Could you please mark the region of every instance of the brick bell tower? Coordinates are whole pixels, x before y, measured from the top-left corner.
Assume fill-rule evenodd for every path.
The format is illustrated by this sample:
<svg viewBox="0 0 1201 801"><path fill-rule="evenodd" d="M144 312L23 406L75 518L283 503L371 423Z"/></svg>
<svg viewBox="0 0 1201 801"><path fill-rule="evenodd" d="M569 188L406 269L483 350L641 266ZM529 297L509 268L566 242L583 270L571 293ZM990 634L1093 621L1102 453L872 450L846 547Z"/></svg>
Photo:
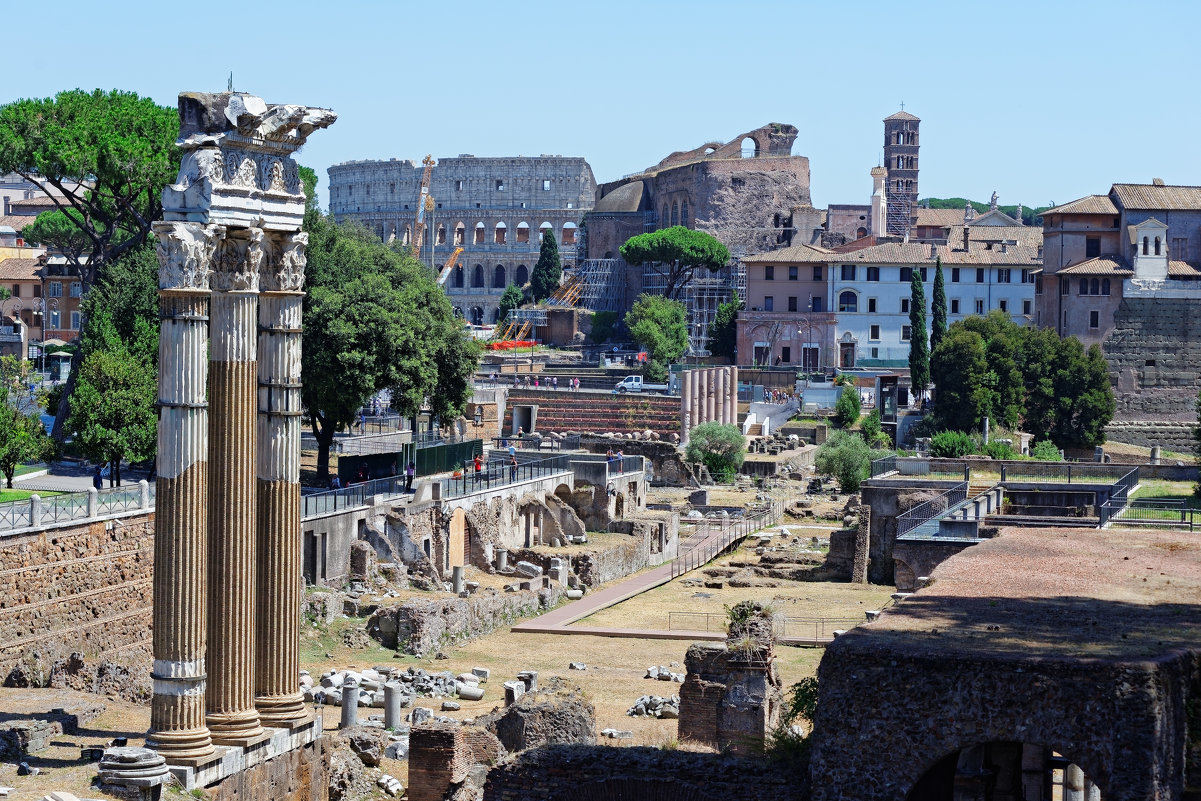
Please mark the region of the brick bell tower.
<svg viewBox="0 0 1201 801"><path fill-rule="evenodd" d="M905 237L916 223L916 210L918 206L918 170L919 132L920 118L902 110L884 119L884 166L887 171L886 191L888 200L887 235Z"/></svg>

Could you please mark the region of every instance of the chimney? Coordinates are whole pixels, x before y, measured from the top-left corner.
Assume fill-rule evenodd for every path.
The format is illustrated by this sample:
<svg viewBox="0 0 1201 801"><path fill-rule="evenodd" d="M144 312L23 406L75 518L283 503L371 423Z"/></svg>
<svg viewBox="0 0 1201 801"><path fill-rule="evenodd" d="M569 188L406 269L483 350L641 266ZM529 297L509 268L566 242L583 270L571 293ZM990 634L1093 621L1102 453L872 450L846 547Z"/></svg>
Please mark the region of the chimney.
<svg viewBox="0 0 1201 801"><path fill-rule="evenodd" d="M1161 187L1165 185L1165 181L1161 178L1152 178L1152 185Z"/></svg>
<svg viewBox="0 0 1201 801"><path fill-rule="evenodd" d="M11 212L10 211L10 197L6 195L3 198L3 216L9 216Z"/></svg>
<svg viewBox="0 0 1201 801"><path fill-rule="evenodd" d="M963 229L963 250L966 251L969 249L969 235L970 227L965 225Z"/></svg>
<svg viewBox="0 0 1201 801"><path fill-rule="evenodd" d="M933 259L937 258L937 245L932 242L930 248L929 258Z"/></svg>
<svg viewBox="0 0 1201 801"><path fill-rule="evenodd" d="M1001 243L1001 252L1003 253L1007 253L1007 242L1003 241Z"/></svg>

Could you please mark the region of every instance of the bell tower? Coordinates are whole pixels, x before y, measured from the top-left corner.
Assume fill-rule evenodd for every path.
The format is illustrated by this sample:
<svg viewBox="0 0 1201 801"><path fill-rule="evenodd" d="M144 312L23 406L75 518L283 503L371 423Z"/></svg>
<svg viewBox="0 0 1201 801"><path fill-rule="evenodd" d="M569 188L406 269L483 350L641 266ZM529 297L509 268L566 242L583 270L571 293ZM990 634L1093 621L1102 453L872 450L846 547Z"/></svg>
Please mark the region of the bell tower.
<svg viewBox="0 0 1201 801"><path fill-rule="evenodd" d="M886 194L888 199L887 222L887 235L906 237L915 223L918 195L918 172L919 130L920 118L902 110L884 119L884 166L887 171Z"/></svg>

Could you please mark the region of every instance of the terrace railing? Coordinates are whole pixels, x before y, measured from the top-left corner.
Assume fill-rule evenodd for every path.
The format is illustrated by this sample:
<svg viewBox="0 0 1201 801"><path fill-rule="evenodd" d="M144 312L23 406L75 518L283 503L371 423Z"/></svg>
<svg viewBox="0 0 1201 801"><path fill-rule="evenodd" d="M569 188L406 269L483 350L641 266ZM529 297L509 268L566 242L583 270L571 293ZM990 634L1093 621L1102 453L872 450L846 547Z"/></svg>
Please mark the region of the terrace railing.
<svg viewBox="0 0 1201 801"><path fill-rule="evenodd" d="M1201 522L1201 509L1192 508L1185 501L1176 500L1131 499L1120 506L1111 500L1102 506L1101 516L1104 522L1119 522L1123 525L1129 525L1194 530Z"/></svg>
<svg viewBox="0 0 1201 801"><path fill-rule="evenodd" d="M735 517L708 519L697 521L693 533L681 542L681 551L671 563L671 574L673 578L703 565L729 550L751 533L775 524L783 514L783 502L774 500L766 507Z"/></svg>
<svg viewBox="0 0 1201 801"><path fill-rule="evenodd" d="M155 496L154 486L142 481L137 484L118 487L42 496L35 493L29 499L0 504L0 531L7 531L115 515L124 512L153 509Z"/></svg>
<svg viewBox="0 0 1201 801"><path fill-rule="evenodd" d="M967 500L969 483L964 481L951 489L932 499L910 509L896 517L898 539L906 535L923 525L942 517Z"/></svg>

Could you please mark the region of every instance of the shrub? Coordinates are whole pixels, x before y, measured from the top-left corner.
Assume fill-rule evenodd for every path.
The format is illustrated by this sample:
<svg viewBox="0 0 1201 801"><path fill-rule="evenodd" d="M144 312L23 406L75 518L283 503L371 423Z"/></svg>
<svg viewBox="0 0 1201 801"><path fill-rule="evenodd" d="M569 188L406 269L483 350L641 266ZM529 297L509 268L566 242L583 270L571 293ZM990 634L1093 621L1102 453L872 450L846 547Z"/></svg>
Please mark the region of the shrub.
<svg viewBox="0 0 1201 801"><path fill-rule="evenodd" d="M1036 460L1045 461L1062 461L1062 455L1054 443L1049 440L1042 440L1035 445L1031 452L1031 457Z"/></svg>
<svg viewBox="0 0 1201 801"><path fill-rule="evenodd" d="M857 491L862 480L866 479L870 473L871 450L860 434L846 431L834 431L816 454L815 465L819 472L835 476L843 492L852 492Z"/></svg>
<svg viewBox="0 0 1201 801"><path fill-rule="evenodd" d="M731 481L745 459L746 447L746 439L736 426L711 422L698 425L690 431L686 454L687 461L703 463L716 481Z"/></svg>
<svg viewBox="0 0 1201 801"><path fill-rule="evenodd" d="M865 441L873 448L888 448L891 444L890 437L882 430L880 410L876 408L861 421L861 431Z"/></svg>
<svg viewBox="0 0 1201 801"><path fill-rule="evenodd" d="M846 428L854 424L859 419L861 411L861 401L857 388L845 385L839 396L835 409L835 422L841 428Z"/></svg>
<svg viewBox="0 0 1201 801"><path fill-rule="evenodd" d="M983 452L991 458L997 460L1007 460L1015 458L1015 454L1012 448L1008 443L994 440L983 446Z"/></svg>
<svg viewBox="0 0 1201 801"><path fill-rule="evenodd" d="M971 438L968 434L957 431L943 431L934 435L931 440L930 452L932 456L944 458L959 458L973 453L975 449Z"/></svg>

